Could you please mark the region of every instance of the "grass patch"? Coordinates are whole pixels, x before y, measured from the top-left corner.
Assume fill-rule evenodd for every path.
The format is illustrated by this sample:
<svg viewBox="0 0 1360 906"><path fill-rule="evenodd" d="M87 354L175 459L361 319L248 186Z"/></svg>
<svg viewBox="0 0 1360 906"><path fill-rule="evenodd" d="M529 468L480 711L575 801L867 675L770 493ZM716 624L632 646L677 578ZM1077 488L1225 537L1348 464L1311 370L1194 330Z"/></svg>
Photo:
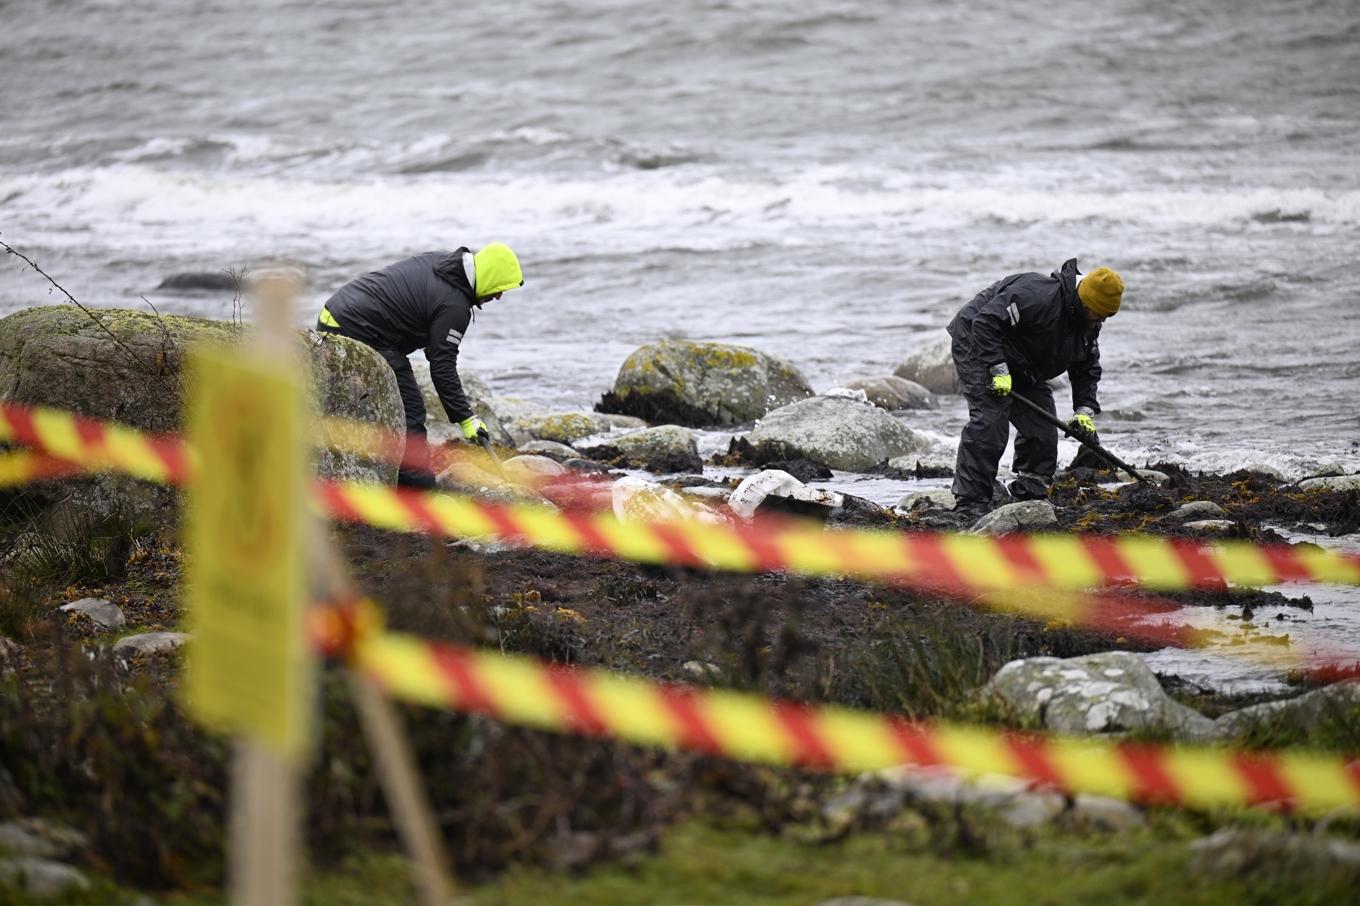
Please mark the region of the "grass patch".
<svg viewBox="0 0 1360 906"><path fill-rule="evenodd" d="M814 845L736 827L689 821L668 831L658 852L626 864L610 864L578 875L528 868L514 869L491 884L459 887L460 901L470 906L535 903L635 906L642 903L721 904L728 906L810 906L837 897L860 896L908 902L918 906L956 906L959 902L1066 906L1159 903L1247 906L1284 903L1330 905L1350 901L1354 891L1349 880L1255 868L1239 876L1210 875L1195 863L1190 845L1193 834L1174 823L1116 836L1059 834L1018 835L979 858L941 854L904 836L885 833L862 834L831 844ZM403 905L412 901L407 869L398 855L368 854L349 860L339 872L312 875L305 887L303 903ZM224 898L213 896L176 896L165 901L176 906L219 906Z"/></svg>

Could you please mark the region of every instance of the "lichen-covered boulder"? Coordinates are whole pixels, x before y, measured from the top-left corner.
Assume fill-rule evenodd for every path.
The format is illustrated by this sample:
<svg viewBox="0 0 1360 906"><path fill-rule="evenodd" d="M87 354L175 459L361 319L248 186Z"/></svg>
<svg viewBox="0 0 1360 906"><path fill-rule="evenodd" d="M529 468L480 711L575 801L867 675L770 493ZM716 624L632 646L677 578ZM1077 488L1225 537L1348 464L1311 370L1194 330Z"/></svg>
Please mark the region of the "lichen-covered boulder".
<svg viewBox="0 0 1360 906"><path fill-rule="evenodd" d="M880 377L855 379L845 384L848 389L864 391L869 402L878 407L890 411L909 409L931 409L938 405L927 388L918 383L893 375Z"/></svg>
<svg viewBox="0 0 1360 906"><path fill-rule="evenodd" d="M0 399L29 405L51 407L156 433L180 432L184 399L183 368L186 352L200 341L231 343L240 339L239 330L230 322L118 309L95 309L92 316L73 306L44 306L20 311L0 319ZM320 415L365 422L394 433L404 430L404 418L392 371L377 352L352 340L302 330L298 339L308 364L311 396ZM36 484L25 490L39 506L60 504L83 519L104 520L115 516L154 520L166 518L176 505L175 493L119 475L107 474ZM321 451L317 457L317 473L329 477L394 482L396 465L377 462L348 451Z"/></svg>
<svg viewBox="0 0 1360 906"><path fill-rule="evenodd" d="M794 366L761 352L742 346L684 340L666 340L643 346L631 354L622 365L613 386L596 407L599 411L638 416L652 423L669 423L695 427L738 424L753 421L771 410L813 395L806 378Z"/></svg>
<svg viewBox="0 0 1360 906"><path fill-rule="evenodd" d="M946 333L939 338L917 348L893 371L895 376L920 384L933 393L944 394L956 394L960 392L957 373L953 362L950 337Z"/></svg>
<svg viewBox="0 0 1360 906"><path fill-rule="evenodd" d="M770 412L758 422L747 439L763 462L784 459L808 459L838 469L855 471L870 468L894 457L906 455L925 449L927 441L896 418L879 408L849 399L834 397L815 397L798 401Z"/></svg>
<svg viewBox="0 0 1360 906"><path fill-rule="evenodd" d="M232 343L242 335L231 322L119 309L95 309L97 322L79 308L46 306L19 311L0 320L0 399L37 406L49 406L158 433L178 432L182 424L184 354L200 341ZM404 431L404 416L392 371L380 354L356 341L306 330L299 333L317 411L322 416L366 422L389 431ZM369 464L348 452L319 455L316 468L322 476L368 480L395 480L395 466Z"/></svg>
<svg viewBox="0 0 1360 906"><path fill-rule="evenodd" d="M983 696L1004 704L1018 715L1054 732L1078 734L1102 734L1152 730L1167 731L1179 739L1204 740L1214 735L1214 721L1169 698L1143 660L1133 653L1113 651L1067 659L1039 657L1013 661L1003 666L983 688Z"/></svg>
<svg viewBox="0 0 1360 906"><path fill-rule="evenodd" d="M694 435L687 429L673 425L664 425L610 438L606 444L582 448L581 453L590 459L618 466L643 469L656 474L686 473L702 473L703 464Z"/></svg>
<svg viewBox="0 0 1360 906"><path fill-rule="evenodd" d="M396 385L395 377L385 359L373 349L357 341L335 335L306 330L301 332L301 338L306 343L309 380L317 414L323 417L367 424L388 432L405 433L404 409ZM361 456L352 451L335 449L317 449L314 468L321 477L393 484L396 477L396 465Z"/></svg>

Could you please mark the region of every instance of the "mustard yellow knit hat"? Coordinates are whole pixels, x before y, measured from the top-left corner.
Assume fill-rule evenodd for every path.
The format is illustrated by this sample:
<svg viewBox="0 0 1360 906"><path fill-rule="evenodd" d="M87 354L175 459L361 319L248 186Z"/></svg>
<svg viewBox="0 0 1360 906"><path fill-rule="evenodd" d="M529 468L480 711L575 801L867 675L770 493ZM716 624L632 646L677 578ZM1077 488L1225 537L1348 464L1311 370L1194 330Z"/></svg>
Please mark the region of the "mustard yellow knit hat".
<svg viewBox="0 0 1360 906"><path fill-rule="evenodd" d="M1091 312L1101 317L1110 317L1117 313L1121 305L1124 288L1123 280L1117 272L1105 267L1099 267L1084 276L1078 285L1077 290L1080 301Z"/></svg>

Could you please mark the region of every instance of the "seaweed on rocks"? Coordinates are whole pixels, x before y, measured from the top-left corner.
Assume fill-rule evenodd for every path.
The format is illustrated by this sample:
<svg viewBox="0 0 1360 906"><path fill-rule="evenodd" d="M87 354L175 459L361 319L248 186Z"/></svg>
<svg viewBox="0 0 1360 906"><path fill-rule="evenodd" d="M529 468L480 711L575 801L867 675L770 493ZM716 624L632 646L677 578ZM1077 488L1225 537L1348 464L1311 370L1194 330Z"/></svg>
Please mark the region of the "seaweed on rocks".
<svg viewBox="0 0 1360 906"><path fill-rule="evenodd" d="M598 412L638 417L653 425L675 424L690 427L703 427L714 422L711 414L686 402L671 391L661 391L644 394L637 393L620 395L612 391L605 392L593 408Z"/></svg>

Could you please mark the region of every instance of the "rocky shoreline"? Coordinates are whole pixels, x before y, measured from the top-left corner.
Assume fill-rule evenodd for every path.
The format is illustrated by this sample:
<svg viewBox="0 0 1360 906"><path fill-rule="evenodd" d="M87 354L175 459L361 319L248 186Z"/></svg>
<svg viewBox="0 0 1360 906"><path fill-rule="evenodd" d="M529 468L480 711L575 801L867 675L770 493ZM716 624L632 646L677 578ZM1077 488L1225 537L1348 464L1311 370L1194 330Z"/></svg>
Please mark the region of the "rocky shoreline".
<svg viewBox="0 0 1360 906"><path fill-rule="evenodd" d="M924 717L987 721L1015 727L1187 742L1360 746L1360 684L1298 675L1288 696L1229 696L1154 674L1138 656L1155 646L1134 636L999 613L936 593L833 578L727 574L588 559L342 526L336 529L359 585L385 606L392 627L434 638L530 653L564 663L602 665L668 680L720 685ZM1011 503L999 492L996 510L974 525L957 522L947 490L922 487L889 507L836 489L838 473L872 473L911 481L950 475L911 426L911 411L952 390L937 348L913 355L893 376L862 379L817 395L793 366L741 347L669 341L635 351L596 411L558 412L496 395L468 373L464 388L492 432L507 473L527 483L535 500L566 507L588 500L630 520L690 516L733 523L767 512L812 516L828 524L995 533L1015 532L1144 533L1290 544L1289 532L1336 538L1360 532L1360 475L1196 474L1169 462L1148 464L1152 484L1119 483L1112 473L1079 468L1060 472L1050 501ZM6 576L0 601L0 666L21 697L61 681L64 651L108 662L107 683L173 689L178 675L180 568L175 494L109 475L8 490L1 495L0 552ZM160 432L179 426L179 367L185 346L198 336L233 337L231 325L110 310L98 326L71 308L27 310L0 320L0 399L67 409ZM397 430L401 409L385 361L359 344L302 331L319 412ZM822 804L825 816L882 811L884 794L899 804L978 802L1022 822L1072 821L1075 803L1027 788L985 795L956 784L905 779L864 778ZM1306 597L1224 589L1158 596L1171 604L1267 612L1311 607ZM391 482L392 466L330 452L318 464L321 475ZM47 800L15 779L0 771L0 818L41 813ZM446 488L517 495L489 475L452 467L439 478ZM723 453L701 456L693 426L746 427ZM1141 809L1083 799L1082 808L1113 826L1141 822ZM0 733L17 740L33 715L7 702ZM432 442L457 442L437 403L430 405ZM674 803L634 827L649 840ZM107 840L97 837L82 850L108 862ZM601 843L582 862L618 854ZM498 745L483 727L473 734L479 746ZM483 857L482 869L525 855ZM546 829L535 845L560 847Z"/></svg>

